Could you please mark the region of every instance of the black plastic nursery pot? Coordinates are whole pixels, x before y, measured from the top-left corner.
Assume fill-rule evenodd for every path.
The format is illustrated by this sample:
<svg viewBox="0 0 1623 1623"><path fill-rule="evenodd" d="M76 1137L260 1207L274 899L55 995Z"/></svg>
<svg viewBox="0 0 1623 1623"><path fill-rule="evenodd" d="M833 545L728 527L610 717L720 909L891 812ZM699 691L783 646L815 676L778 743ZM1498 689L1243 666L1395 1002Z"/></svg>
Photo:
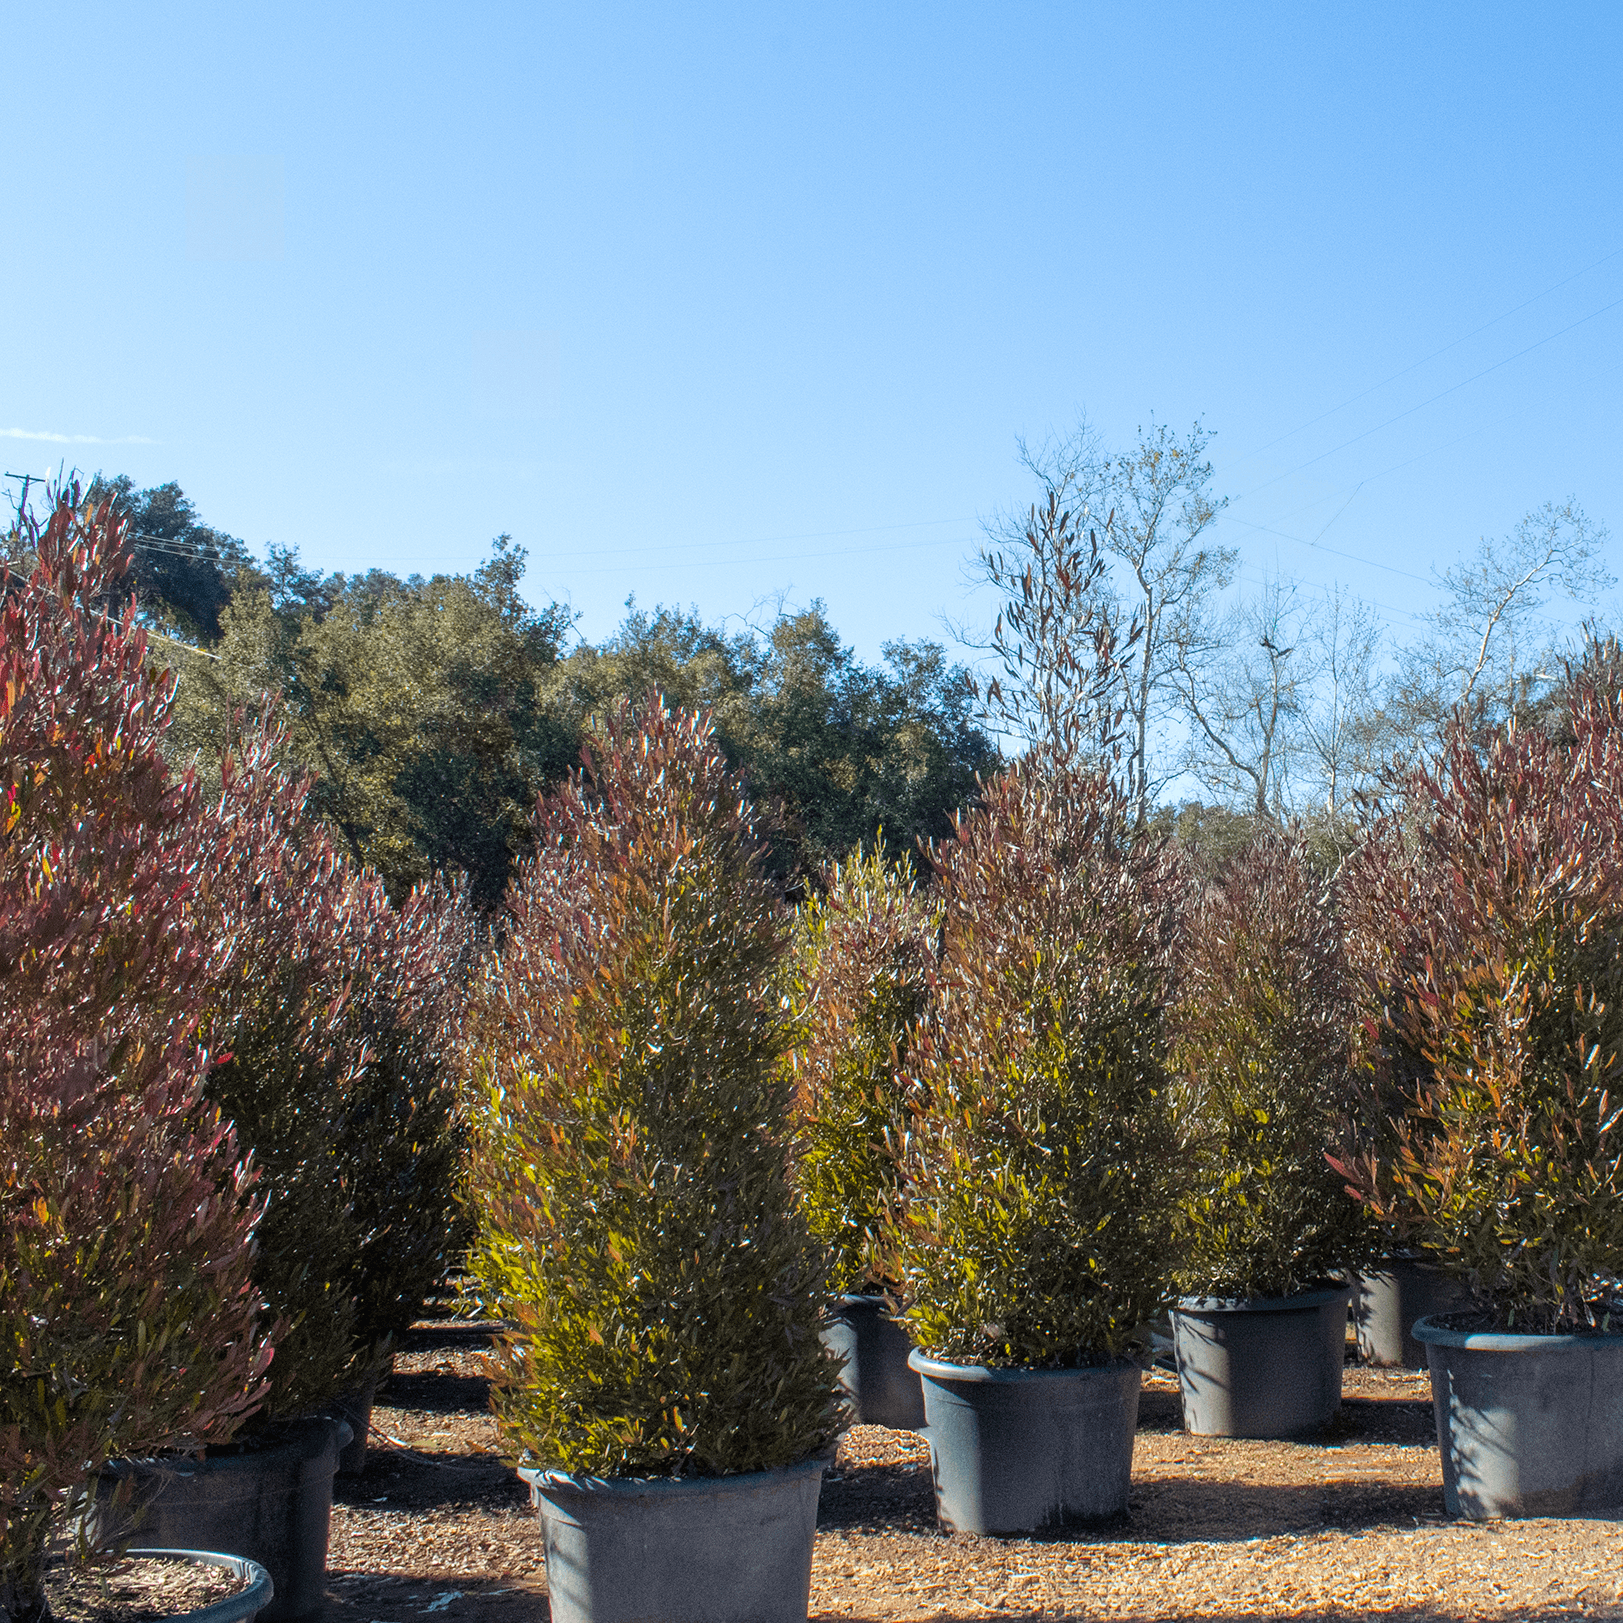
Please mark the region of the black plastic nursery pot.
<svg viewBox="0 0 1623 1623"><path fill-rule="evenodd" d="M1010 1534L1115 1517L1127 1509L1142 1371L1135 1361L1123 1359L1099 1366L1058 1370L991 1368L940 1361L915 1349L909 1361L922 1378L926 1423L922 1433L930 1444L938 1519L947 1532Z"/></svg>
<svg viewBox="0 0 1623 1623"><path fill-rule="evenodd" d="M173 1623L249 1623L265 1614L273 1598L275 1585L265 1568L252 1560L210 1551L160 1548L135 1548L126 1552L130 1557L216 1566L245 1581L246 1587L237 1594L184 1613L174 1614Z"/></svg>
<svg viewBox="0 0 1623 1623"><path fill-rule="evenodd" d="M1366 1363L1419 1369L1427 1367L1427 1349L1413 1336L1413 1325L1423 1317L1444 1315L1466 1309L1471 1305L1470 1288L1416 1256L1393 1256L1350 1276L1354 1289L1352 1304L1359 1354Z"/></svg>
<svg viewBox="0 0 1623 1623"><path fill-rule="evenodd" d="M713 1478L663 1479L602 1479L549 1470L521 1469L541 1521L552 1623L798 1623L807 1618L818 1498L827 1457L816 1457L782 1469Z"/></svg>
<svg viewBox="0 0 1623 1623"><path fill-rule="evenodd" d="M371 1416L377 1389L383 1377L379 1377L340 1395L333 1400L331 1410L333 1417L348 1424L351 1432L351 1439L339 1450L336 1474L344 1476L358 1476L364 1473L367 1458Z"/></svg>
<svg viewBox="0 0 1623 1623"><path fill-rule="evenodd" d="M125 1460L112 1462L101 1475L89 1532L97 1544L110 1544L135 1533L145 1546L193 1545L258 1562L269 1574L275 1594L260 1614L264 1623L302 1619L322 1609L333 1483L340 1448L351 1439L348 1425L332 1418L315 1417L291 1425L284 1440L262 1448L243 1448L202 1459ZM127 1481L133 1485L130 1500L113 1512L110 1501L118 1486Z"/></svg>
<svg viewBox="0 0 1623 1623"><path fill-rule="evenodd" d="M1310 1434L1322 1427L1339 1409L1351 1284L1343 1283L1279 1298L1183 1298L1171 1314L1185 1429L1194 1434L1259 1439L1281 1439Z"/></svg>
<svg viewBox="0 0 1623 1623"><path fill-rule="evenodd" d="M846 1360L840 1381L856 1422L900 1429L917 1429L924 1424L924 1406L920 1376L907 1362L912 1349L906 1330L890 1316L885 1297L876 1295L843 1295L835 1299L830 1321L821 1334L828 1349Z"/></svg>
<svg viewBox="0 0 1623 1623"><path fill-rule="evenodd" d="M1524 1335L1465 1331L1450 1328L1446 1319L1434 1317L1416 1323L1413 1333L1427 1348L1448 1513L1474 1519L1527 1516L1566 1516L1623 1504L1623 1334Z"/></svg>

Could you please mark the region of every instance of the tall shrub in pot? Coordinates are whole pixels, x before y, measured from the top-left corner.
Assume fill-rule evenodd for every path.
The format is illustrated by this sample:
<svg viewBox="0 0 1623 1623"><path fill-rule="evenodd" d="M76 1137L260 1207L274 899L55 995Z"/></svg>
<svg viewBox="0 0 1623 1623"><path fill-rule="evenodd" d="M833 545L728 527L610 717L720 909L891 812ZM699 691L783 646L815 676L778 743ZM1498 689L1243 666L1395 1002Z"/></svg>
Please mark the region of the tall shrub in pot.
<svg viewBox="0 0 1623 1623"><path fill-rule="evenodd" d="M513 883L504 946L480 984L467 1019L465 1049L480 1104L474 1115L471 1198L482 1225L470 1259L484 1303L515 1326L496 1346L493 1401L504 1443L529 1476L542 1514L554 1617L804 1618L821 1460L837 1429L837 1367L819 1340L827 1289L827 1257L811 1236L792 1190L786 916L761 873L759 829L703 718L669 711L654 697L639 716L619 708L577 777L538 810L536 853Z"/></svg>
<svg viewBox="0 0 1623 1623"><path fill-rule="evenodd" d="M1172 1023L1180 1121L1196 1182L1188 1208L1180 1286L1186 1294L1172 1315L1186 1427L1200 1433L1257 1437L1294 1435L1324 1424L1339 1406L1349 1286L1335 1276L1362 1259L1371 1242L1370 1222L1327 1157L1353 1088L1358 1007L1331 884L1314 867L1302 840L1282 830L1266 829L1191 897Z"/></svg>
<svg viewBox="0 0 1623 1623"><path fill-rule="evenodd" d="M256 1270L268 1300L290 1321L266 1409L267 1421L315 1414L338 1393L368 1380L447 1266L457 1224L463 1138L446 1024L465 972L470 929L464 886L430 883L393 908L376 874L355 868L308 809L309 783L286 775L274 762L279 736L273 724L255 734L242 754L221 761L222 791L203 823L212 882L199 922L217 953L208 1022L215 1047L230 1056L211 1079L211 1093L256 1152L271 1206L260 1236Z"/></svg>
<svg viewBox="0 0 1623 1623"><path fill-rule="evenodd" d="M1511 727L1483 747L1458 727L1441 762L1411 777L1409 826L1418 831L1420 883L1396 860L1364 881L1402 908L1417 898L1425 912L1396 918L1410 950L1391 965L1381 1052L1402 1109L1348 1146L1339 1166L1383 1223L1422 1246L1471 1286L1471 1312L1421 1321L1415 1333L1428 1346L1449 1510L1470 1515L1561 1514L1623 1498L1623 1411L1609 1395L1623 1386L1623 1338L1610 1292L1623 1267L1623 1126L1616 1103L1623 1035L1623 728L1617 695L1579 683L1566 737Z"/></svg>
<svg viewBox="0 0 1623 1623"><path fill-rule="evenodd" d="M208 946L207 991L200 1028L220 1058L208 1076L208 1096L254 1153L267 1210L258 1230L252 1278L282 1327L262 1406L234 1442L197 1457L118 1460L106 1480L129 1485L140 1517L133 1523L104 1501L91 1526L99 1539L175 1545L200 1542L266 1566L276 1586L266 1619L300 1619L322 1605L333 1477L347 1445L362 1450L371 1389L391 1332L403 1327L439 1271L451 1218L458 1155L448 1076L411 1062L437 1046L432 1023L407 1024L431 1005L442 923L456 911L446 894L416 898L396 914L374 875L355 871L305 810L307 786L276 768L273 733L261 733L242 754L221 761L221 791L188 831L207 879L189 908L189 924Z"/></svg>
<svg viewBox="0 0 1623 1623"><path fill-rule="evenodd" d="M1122 794L1105 772L1033 755L987 786L982 805L961 818L956 837L933 850L942 908L942 955L934 976L932 1017L921 1030L909 1060L910 1112L901 1154L906 1184L889 1235L908 1293L906 1320L919 1349L941 1520L958 1530L1003 1532L1116 1513L1125 1507L1146 1327L1165 1305L1181 1179L1166 1065L1164 1017L1178 885L1166 847L1133 836Z"/></svg>
<svg viewBox="0 0 1623 1623"><path fill-rule="evenodd" d="M68 491L26 538L37 562L28 576L0 579L0 1168L0 1615L30 1623L43 1616L46 1542L111 1456L128 1450L201 1445L228 1437L259 1400L270 1350L257 1326L249 1247L256 1207L229 1127L199 1098L210 1060L196 1043L207 953L187 928L187 904L205 878L184 832L194 811L195 785L169 782L158 746L173 681L151 669L146 639L131 612L112 620L100 609L128 568L121 525L107 506L79 509Z"/></svg>
<svg viewBox="0 0 1623 1623"><path fill-rule="evenodd" d="M883 1223L898 1189L893 1134L903 1099L898 1079L926 1005L936 923L907 866L896 864L880 839L871 851L860 851L829 871L826 889L803 904L796 933L795 994L800 1013L794 1060L797 1127L796 1181L813 1235L829 1249L836 1305L824 1340L846 1360L842 1382L857 1421L902 1428L916 1427L924 1421L919 1376L906 1365L911 1343L893 1316L900 1282L882 1244Z"/></svg>
<svg viewBox="0 0 1623 1623"><path fill-rule="evenodd" d="M1408 1097L1430 1080L1430 1066L1400 1031L1397 1017L1407 979L1453 932L1460 920L1448 880L1427 851L1409 817L1419 804L1399 795L1390 812L1371 822L1359 847L1344 861L1337 888L1347 956L1360 1006L1359 1057L1345 1112L1333 1135L1334 1162L1339 1168L1345 1158L1382 1159L1395 1155ZM1425 1315L1460 1311L1472 1304L1469 1284L1447 1260L1426 1250L1414 1228L1380 1220L1371 1212L1371 1257L1353 1273L1353 1312L1360 1356L1370 1363L1426 1368L1426 1347L1414 1339L1413 1326Z"/></svg>

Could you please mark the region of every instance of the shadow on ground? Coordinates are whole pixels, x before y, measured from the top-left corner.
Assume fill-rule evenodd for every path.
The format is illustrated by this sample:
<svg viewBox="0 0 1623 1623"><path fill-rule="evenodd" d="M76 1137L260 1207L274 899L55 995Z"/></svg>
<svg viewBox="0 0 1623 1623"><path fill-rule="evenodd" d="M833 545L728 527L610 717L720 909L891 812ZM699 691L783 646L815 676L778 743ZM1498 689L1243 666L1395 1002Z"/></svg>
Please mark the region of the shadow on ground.
<svg viewBox="0 0 1623 1623"><path fill-rule="evenodd" d="M1319 1433L1296 1440L1316 1448L1333 1448L1348 1444L1383 1444L1417 1446L1436 1446L1435 1411L1430 1397L1379 1397L1345 1394L1339 1411ZM1181 1401L1176 1390L1164 1386L1146 1387L1140 1397L1139 1432L1176 1433L1183 1430Z"/></svg>
<svg viewBox="0 0 1623 1623"><path fill-rule="evenodd" d="M489 1410L489 1382L482 1376L464 1374L449 1367L413 1372L395 1371L377 1395L378 1404L392 1409L447 1414L453 1413L483 1415Z"/></svg>
<svg viewBox="0 0 1623 1623"><path fill-rule="evenodd" d="M318 1623L404 1623L424 1616L450 1623L549 1623L550 1611L545 1595L535 1588L502 1581L479 1579L449 1580L338 1572L329 1575L326 1602Z"/></svg>
<svg viewBox="0 0 1623 1623"><path fill-rule="evenodd" d="M493 1508L528 1506L529 1491L506 1462L487 1454L449 1451L431 1456L386 1445L370 1447L365 1469L360 1476L339 1476L334 1479L334 1503L360 1507L383 1505L395 1510L422 1511L475 1504Z"/></svg>

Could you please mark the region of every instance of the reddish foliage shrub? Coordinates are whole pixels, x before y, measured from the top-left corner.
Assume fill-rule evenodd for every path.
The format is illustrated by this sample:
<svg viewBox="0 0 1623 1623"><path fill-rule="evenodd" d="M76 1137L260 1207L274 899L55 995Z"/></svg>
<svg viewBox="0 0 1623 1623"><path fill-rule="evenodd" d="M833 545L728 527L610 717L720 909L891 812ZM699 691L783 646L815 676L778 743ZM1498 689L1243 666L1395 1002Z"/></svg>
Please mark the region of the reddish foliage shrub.
<svg viewBox="0 0 1623 1623"><path fill-rule="evenodd" d="M668 712L656 697L639 720L623 705L610 722L587 769L537 811L537 850L512 885L505 944L482 978L465 1028L465 1052L480 1098L470 1185L482 1228L471 1256L481 1302L516 1325L496 1347L494 1408L513 1455L546 1466L599 1475L712 1475L777 1467L811 1455L835 1435L836 1367L819 1342L828 1286L825 1259L795 1201L790 1174L790 1015L785 994L786 917L762 874L760 831L702 716Z"/></svg>
<svg viewBox="0 0 1623 1623"><path fill-rule="evenodd" d="M1422 1246L1469 1282L1487 1318L1501 1327L1545 1333L1607 1323L1610 1283L1623 1271L1623 1121L1618 1094L1623 1025L1623 730L1615 697L1582 684L1571 699L1571 733L1564 740L1512 727L1481 748L1457 728L1439 765L1413 774L1407 846L1390 825L1355 871L1381 1092L1350 1129L1337 1167L1398 1239Z"/></svg>
<svg viewBox="0 0 1623 1623"><path fill-rule="evenodd" d="M211 1074L207 1090L252 1150L269 1208L258 1229L254 1278L273 1310L284 1318L264 1419L313 1412L367 1375L387 1337L404 1329L447 1266L454 1234L461 1142L454 1076L445 1063L442 1011L459 993L469 918L461 890L429 885L394 910L375 874L356 871L306 808L308 783L287 778L273 763L277 737L263 730L241 759L223 760L221 797L196 820L210 883L195 905L196 926L212 947L205 1029L223 1060Z"/></svg>
<svg viewBox="0 0 1623 1623"><path fill-rule="evenodd" d="M1173 1062L1179 1077L1179 1116L1196 1179L1187 1215L1182 1286L1196 1295L1275 1298L1313 1287L1334 1271L1361 1260L1368 1248L1367 1219L1326 1157L1352 1095L1358 1001L1332 893L1300 838L1267 828L1191 898L1171 1019Z"/></svg>
<svg viewBox="0 0 1623 1623"><path fill-rule="evenodd" d="M1183 1173L1172 1117L1163 1023L1180 886L1170 852L1152 840L1134 839L1124 798L1106 772L1032 756L987 786L982 806L961 818L956 839L933 849L943 913L943 953L933 976L934 1013L920 1030L908 1061L909 1118L900 1153L906 1182L887 1234L903 1272L913 1339L934 1356L981 1364L1068 1367L1106 1361L1134 1347L1168 1297Z"/></svg>
<svg viewBox="0 0 1623 1623"><path fill-rule="evenodd" d="M47 523L26 537L38 563L26 581L7 576L0 588L0 1225L0 1610L22 1623L40 1615L42 1560L50 1526L110 1455L224 1440L259 1399L269 1349L254 1326L259 1301L249 1282L249 1241L255 1213L232 1133L198 1097L208 1067L196 1035L207 992L207 952L187 918L206 881L198 848L182 836L194 813L194 785L168 782L158 744L173 683L149 669L146 640L130 613L114 622L93 609L127 568L120 527L107 508L76 510L76 491L56 498Z"/></svg>

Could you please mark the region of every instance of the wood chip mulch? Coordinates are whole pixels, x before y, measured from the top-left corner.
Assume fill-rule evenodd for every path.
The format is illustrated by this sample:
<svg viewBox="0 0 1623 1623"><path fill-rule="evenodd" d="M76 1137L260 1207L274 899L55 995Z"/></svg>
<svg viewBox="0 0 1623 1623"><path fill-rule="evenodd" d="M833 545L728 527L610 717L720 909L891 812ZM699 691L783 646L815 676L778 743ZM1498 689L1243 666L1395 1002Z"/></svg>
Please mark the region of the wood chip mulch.
<svg viewBox="0 0 1623 1623"><path fill-rule="evenodd" d="M45 1585L54 1623L159 1623L241 1593L247 1582L226 1570L199 1563L132 1557L83 1565L72 1561L50 1570Z"/></svg>
<svg viewBox="0 0 1623 1623"><path fill-rule="evenodd" d="M810 1617L885 1623L941 1619L1330 1619L1437 1620L1623 1618L1623 1507L1616 1516L1474 1524L1446 1518L1427 1375L1348 1367L1342 1411L1323 1437L1299 1444L1195 1438L1182 1432L1175 1380L1157 1369L1145 1378L1130 1511L1121 1524L1023 1540L941 1535L935 1524L927 1447L915 1435L859 1425L847 1434L821 1495ZM421 1617L539 1623L548 1618L540 1540L526 1488L500 1457L478 1360L487 1332L451 1322L416 1326L373 1413L373 1446L364 1475L336 1481L325 1623L401 1623Z"/></svg>

